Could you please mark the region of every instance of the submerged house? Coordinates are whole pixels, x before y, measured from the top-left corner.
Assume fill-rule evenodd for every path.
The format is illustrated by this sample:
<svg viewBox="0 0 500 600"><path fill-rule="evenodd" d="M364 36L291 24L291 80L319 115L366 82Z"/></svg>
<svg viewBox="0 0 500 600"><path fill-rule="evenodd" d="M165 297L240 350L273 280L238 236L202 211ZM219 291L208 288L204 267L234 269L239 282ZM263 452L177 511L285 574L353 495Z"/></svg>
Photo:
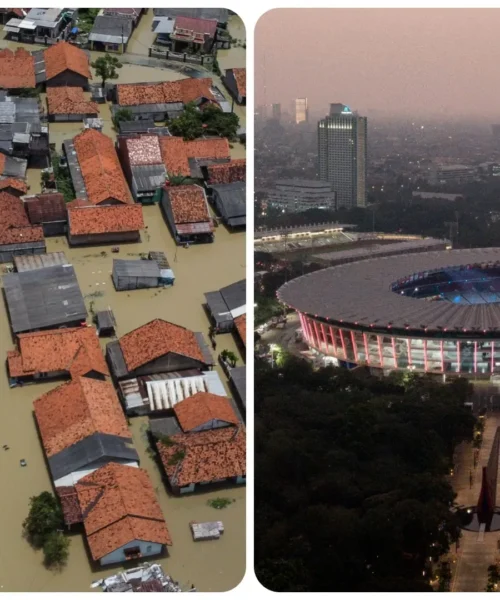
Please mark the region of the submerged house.
<svg viewBox="0 0 500 600"><path fill-rule="evenodd" d="M133 21L129 16L116 14L111 15L105 14L97 16L95 20L91 31L89 35L90 49L94 51L114 52L121 53L125 52L129 40L133 29Z"/></svg>
<svg viewBox="0 0 500 600"><path fill-rule="evenodd" d="M23 15L16 15L6 23L5 30L12 40L23 42L34 43L54 43L55 40L62 39L71 24L73 13L72 9L54 8L32 8L23 10Z"/></svg>
<svg viewBox="0 0 500 600"><path fill-rule="evenodd" d="M208 205L204 189L196 185L165 186L164 185L161 203L162 209L172 234L177 244L192 242L196 243L205 242L213 242L214 237L212 220L209 214Z"/></svg>
<svg viewBox="0 0 500 600"><path fill-rule="evenodd" d="M14 196L20 197L25 195L28 191L28 187L24 181L20 179L9 177L4 178L0 177L0 192L4 192Z"/></svg>
<svg viewBox="0 0 500 600"><path fill-rule="evenodd" d="M63 194L57 193L45 193L32 196L24 196L24 204L29 220L32 225L41 225L45 236L57 236L66 234L68 217L67 214L67 209Z"/></svg>
<svg viewBox="0 0 500 600"><path fill-rule="evenodd" d="M7 273L3 278L5 299L9 315L12 330L14 334L65 327L77 327L85 323L87 316L87 311L73 266L69 265L58 265L50 267L17 273Z"/></svg>
<svg viewBox="0 0 500 600"><path fill-rule="evenodd" d="M218 333L224 333L232 331L235 326L235 320L242 315L246 313L246 280L241 280L238 282L234 283L219 290L205 293L206 307L208 313Z"/></svg>
<svg viewBox="0 0 500 600"><path fill-rule="evenodd" d="M156 319L128 333L118 340L108 343L106 349L106 357L112 374L115 380L119 381L145 375L192 370L202 371L207 370L213 365L213 359L202 334L193 332L181 326L160 319Z"/></svg>
<svg viewBox="0 0 500 600"><path fill-rule="evenodd" d="M90 118L97 117L99 113L99 108L97 104L86 99L82 88L76 87L49 87L47 90L47 103L49 120L57 122L62 121L82 121L86 118Z"/></svg>
<svg viewBox="0 0 500 600"><path fill-rule="evenodd" d="M225 75L221 78L226 87L235 101L240 105L246 105L246 68L233 68L231 69L227 69Z"/></svg>
<svg viewBox="0 0 500 600"><path fill-rule="evenodd" d="M205 8L154 8L153 12L155 19L165 17L174 19L180 16L198 19L216 20L218 28L226 28L229 16L229 12L228 9L222 8L211 8L207 7Z"/></svg>
<svg viewBox="0 0 500 600"><path fill-rule="evenodd" d="M96 329L92 327L80 327L74 328L51 330L19 334L17 338L17 349L7 353L7 367L10 380L15 384L30 381L45 380L49 378L63 378L70 377L75 379L81 376L104 380L109 374L105 359L101 350Z"/></svg>
<svg viewBox="0 0 500 600"><path fill-rule="evenodd" d="M181 175L187 177L204 178L203 168L213 164L222 163L228 163L230 160L230 152L229 143L226 138L207 138L190 141L185 141L179 137L162 137L160 139L160 146L163 160L169 176L174 176Z"/></svg>
<svg viewBox="0 0 500 600"><path fill-rule="evenodd" d="M228 227L235 228L246 226L246 183L237 181L232 183L222 184L214 184L210 185L211 200L222 220Z"/></svg>
<svg viewBox="0 0 500 600"><path fill-rule="evenodd" d="M206 182L208 186L227 184L246 181L246 159L233 159L228 162L211 164L206 167Z"/></svg>
<svg viewBox="0 0 500 600"><path fill-rule="evenodd" d="M43 51L43 61L45 68L45 77L46 87L76 87L89 90L89 82L92 78L90 67L90 54L83 50L65 41L61 41L56 44Z"/></svg>
<svg viewBox="0 0 500 600"><path fill-rule="evenodd" d="M68 241L71 246L113 243L140 242L140 231L145 228L143 216L142 206L137 204L96 206L81 204L73 204L68 209Z"/></svg>
<svg viewBox="0 0 500 600"><path fill-rule="evenodd" d="M208 54L212 53L215 49L215 44L217 37L217 19L211 19L197 18L181 15L175 17L172 30L170 37L173 52L195 54L199 53Z"/></svg>
<svg viewBox="0 0 500 600"><path fill-rule="evenodd" d="M226 482L242 484L246 482L246 433L228 398L207 394L197 394L177 404L174 410L179 429L178 433L171 429L169 434L162 432L161 424L159 430L153 428L154 421L150 421L153 432L157 434L156 446L169 484L173 492L182 494L192 492L199 486L216 483ZM165 444L165 435L169 441Z"/></svg>
<svg viewBox="0 0 500 600"><path fill-rule="evenodd" d="M114 284L115 290L120 291L159 287L161 275L159 266L155 261L149 260L130 260L114 259L113 264L112 279Z"/></svg>

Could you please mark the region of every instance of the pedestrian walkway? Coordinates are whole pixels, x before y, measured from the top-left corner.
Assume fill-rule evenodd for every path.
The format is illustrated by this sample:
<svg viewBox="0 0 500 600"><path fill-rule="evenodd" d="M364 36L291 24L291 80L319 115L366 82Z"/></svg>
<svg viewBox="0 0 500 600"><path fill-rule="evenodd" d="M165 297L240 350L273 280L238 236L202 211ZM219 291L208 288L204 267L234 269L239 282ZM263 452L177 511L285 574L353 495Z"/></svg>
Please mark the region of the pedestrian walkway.
<svg viewBox="0 0 500 600"><path fill-rule="evenodd" d="M462 531L455 572L451 587L451 592L484 592L487 584L487 571L489 566L499 558L498 543L500 539L500 532L485 533L468 531ZM474 450L470 444L462 444L457 450L455 472L452 480L452 484L457 495L456 503L460 506L473 506L478 502L482 479L482 467L487 465L492 447L496 431L500 424L500 413L490 413L486 421L482 445L478 455L476 468L474 465Z"/></svg>

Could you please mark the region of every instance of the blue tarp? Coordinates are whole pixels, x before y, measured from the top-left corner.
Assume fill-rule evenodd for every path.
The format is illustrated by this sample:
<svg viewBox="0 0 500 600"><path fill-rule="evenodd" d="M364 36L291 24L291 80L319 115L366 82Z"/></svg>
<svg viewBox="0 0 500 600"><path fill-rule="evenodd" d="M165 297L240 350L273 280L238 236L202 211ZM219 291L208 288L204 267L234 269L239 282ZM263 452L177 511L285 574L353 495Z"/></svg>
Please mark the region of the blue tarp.
<svg viewBox="0 0 500 600"><path fill-rule="evenodd" d="M73 29L72 27L71 34L76 35L78 33L79 29L76 27L74 27Z"/></svg>

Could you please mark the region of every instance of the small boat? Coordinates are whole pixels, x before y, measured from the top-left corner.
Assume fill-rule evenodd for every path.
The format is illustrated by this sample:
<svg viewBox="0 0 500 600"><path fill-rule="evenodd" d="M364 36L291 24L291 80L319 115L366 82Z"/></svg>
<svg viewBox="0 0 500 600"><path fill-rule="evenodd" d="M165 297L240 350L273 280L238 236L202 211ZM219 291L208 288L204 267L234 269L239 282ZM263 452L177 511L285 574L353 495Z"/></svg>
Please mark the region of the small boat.
<svg viewBox="0 0 500 600"><path fill-rule="evenodd" d="M111 248L112 253L119 253L120 250L118 246L114 246L113 248L112 246L112 250Z"/></svg>

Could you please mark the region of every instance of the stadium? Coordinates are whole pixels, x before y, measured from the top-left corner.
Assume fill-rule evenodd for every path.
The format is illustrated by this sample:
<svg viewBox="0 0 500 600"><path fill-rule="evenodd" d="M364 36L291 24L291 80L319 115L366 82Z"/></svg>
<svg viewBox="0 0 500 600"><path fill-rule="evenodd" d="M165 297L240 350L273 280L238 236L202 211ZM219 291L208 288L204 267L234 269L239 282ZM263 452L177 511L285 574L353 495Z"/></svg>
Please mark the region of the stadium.
<svg viewBox="0 0 500 600"><path fill-rule="evenodd" d="M445 250L372 258L326 268L288 282L278 290L278 299L299 314L304 339L309 347L325 357L325 362L351 368L362 365L386 374L392 371L413 371L446 376L463 376L485 380L500 373L500 248Z"/></svg>

